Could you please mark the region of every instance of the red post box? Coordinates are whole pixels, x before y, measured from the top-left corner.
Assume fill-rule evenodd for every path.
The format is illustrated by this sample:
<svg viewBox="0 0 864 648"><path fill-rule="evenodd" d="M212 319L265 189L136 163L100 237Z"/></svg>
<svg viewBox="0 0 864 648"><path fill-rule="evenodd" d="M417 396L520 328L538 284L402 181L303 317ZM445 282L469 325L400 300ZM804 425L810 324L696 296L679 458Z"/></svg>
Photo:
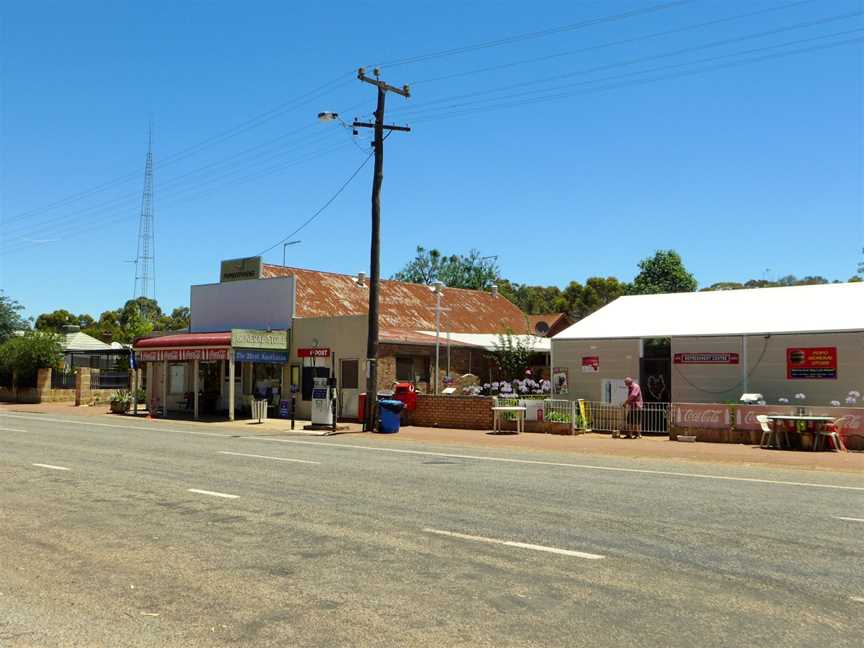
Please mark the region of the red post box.
<svg viewBox="0 0 864 648"><path fill-rule="evenodd" d="M416 389L413 383L407 382L398 382L394 384L394 390L393 399L403 401L406 411L413 411L416 409L417 399Z"/></svg>

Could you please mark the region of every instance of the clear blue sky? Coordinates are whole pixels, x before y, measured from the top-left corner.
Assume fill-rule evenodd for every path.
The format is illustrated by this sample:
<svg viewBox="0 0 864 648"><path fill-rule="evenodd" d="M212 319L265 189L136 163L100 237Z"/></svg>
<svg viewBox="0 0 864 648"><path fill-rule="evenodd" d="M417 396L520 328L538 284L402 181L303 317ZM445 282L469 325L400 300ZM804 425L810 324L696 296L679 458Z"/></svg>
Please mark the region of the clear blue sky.
<svg viewBox="0 0 864 648"><path fill-rule="evenodd" d="M457 253L475 247L498 258L504 275L516 282L561 285L598 274L632 279L638 260L661 248L676 248L702 285L725 280L816 274L845 281L855 270L862 248L862 45L860 41L776 58L779 53L837 44L863 35L862 1L698 0L648 12L661 0L518 2L148 2L33 2L6 3L2 11L2 81L0 286L34 315L60 307L96 316L130 297L146 148L148 118L154 125L157 299L167 309L188 303L189 285L217 280L219 259L257 254L287 234L321 206L364 159L369 134L355 145L348 130L315 120L319 110L338 110L347 118L370 115L375 90L351 77L355 67L408 58L603 18L591 25L410 63L383 65L383 78L394 84L413 83L411 100L388 96L389 120L413 125L411 134L396 133L386 142L382 271L389 276L409 259L418 243ZM348 273L368 269L370 163L330 208L298 236L303 244L289 248L289 264ZM692 28L701 23L782 6L779 10ZM461 73L543 57L547 59L473 74ZM337 79L321 96L297 98ZM265 259L281 263L281 245ZM103 190L68 198L107 183Z"/></svg>

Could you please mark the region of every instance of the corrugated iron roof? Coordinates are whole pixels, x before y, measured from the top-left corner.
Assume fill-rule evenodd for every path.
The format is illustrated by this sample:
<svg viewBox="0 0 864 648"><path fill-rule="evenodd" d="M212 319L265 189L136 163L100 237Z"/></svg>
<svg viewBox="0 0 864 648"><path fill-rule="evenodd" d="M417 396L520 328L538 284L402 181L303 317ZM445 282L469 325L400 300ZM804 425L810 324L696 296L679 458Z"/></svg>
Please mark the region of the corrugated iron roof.
<svg viewBox="0 0 864 648"><path fill-rule="evenodd" d="M363 286L358 285L356 276L264 264L263 273L264 278L294 276L296 281L296 318L360 315L368 313L368 278ZM496 333L511 330L515 333L524 333L528 330L526 318L519 308L502 296L494 296L489 292L445 287L442 299L441 329L457 333ZM428 286L382 279L380 293L380 328L401 331L434 330L436 297Z"/></svg>

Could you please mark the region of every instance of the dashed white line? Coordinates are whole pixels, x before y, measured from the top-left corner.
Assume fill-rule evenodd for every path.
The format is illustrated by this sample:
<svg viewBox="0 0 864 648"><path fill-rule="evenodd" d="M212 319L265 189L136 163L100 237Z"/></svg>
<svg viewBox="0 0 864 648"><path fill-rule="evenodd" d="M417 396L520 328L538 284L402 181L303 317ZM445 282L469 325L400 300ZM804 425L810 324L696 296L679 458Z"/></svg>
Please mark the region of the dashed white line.
<svg viewBox="0 0 864 648"><path fill-rule="evenodd" d="M33 463L32 466L39 467L53 470L64 471L69 471L71 468L54 465L39 463Z"/></svg>
<svg viewBox="0 0 864 648"><path fill-rule="evenodd" d="M864 523L864 518L845 517L841 516L833 516L835 520L836 519L846 521L855 522L859 522Z"/></svg>
<svg viewBox="0 0 864 648"><path fill-rule="evenodd" d="M321 462L272 456L253 454L224 451L220 451L216 454L253 458L263 459L286 462L320 465Z"/></svg>
<svg viewBox="0 0 864 648"><path fill-rule="evenodd" d="M465 540L473 541L544 552L592 560L599 560L606 557L602 555L553 547L499 539L465 534L430 528L423 528L423 532L449 537Z"/></svg>
<svg viewBox="0 0 864 648"><path fill-rule="evenodd" d="M229 499L236 499L240 497L237 495L229 494L206 490L198 489L188 489L187 488L188 492L200 494L217 497Z"/></svg>
<svg viewBox="0 0 864 648"><path fill-rule="evenodd" d="M854 597L850 597L850 598L853 602L864 603L864 597L858 597L852 596Z"/></svg>
<svg viewBox="0 0 864 648"><path fill-rule="evenodd" d="M26 432L26 430L6 427L0 426L0 430L9 432L22 433Z"/></svg>

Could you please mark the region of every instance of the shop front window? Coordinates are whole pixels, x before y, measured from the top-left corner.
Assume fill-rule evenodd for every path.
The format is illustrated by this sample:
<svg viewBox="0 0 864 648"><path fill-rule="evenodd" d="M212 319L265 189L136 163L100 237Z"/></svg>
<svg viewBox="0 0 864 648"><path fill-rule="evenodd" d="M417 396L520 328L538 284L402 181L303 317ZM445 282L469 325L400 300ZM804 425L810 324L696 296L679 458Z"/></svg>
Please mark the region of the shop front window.
<svg viewBox="0 0 864 648"><path fill-rule="evenodd" d="M257 363L253 365L252 378L252 383L253 393L256 398L268 400L270 402L278 402L281 385L281 374L282 366L277 364L269 364Z"/></svg>

